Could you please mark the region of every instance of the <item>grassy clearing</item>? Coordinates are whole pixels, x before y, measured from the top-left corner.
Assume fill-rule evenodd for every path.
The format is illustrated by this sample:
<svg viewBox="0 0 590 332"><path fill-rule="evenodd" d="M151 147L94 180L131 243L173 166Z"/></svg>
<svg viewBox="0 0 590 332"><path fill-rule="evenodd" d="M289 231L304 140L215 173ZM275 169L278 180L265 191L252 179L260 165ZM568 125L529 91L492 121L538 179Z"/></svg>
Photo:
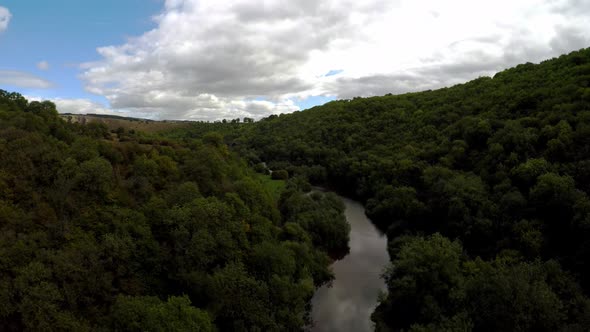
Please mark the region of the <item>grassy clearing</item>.
<svg viewBox="0 0 590 332"><path fill-rule="evenodd" d="M278 201L279 198L287 183L283 180L273 180L270 175L266 175L257 173L256 177L272 195L273 195L274 199Z"/></svg>

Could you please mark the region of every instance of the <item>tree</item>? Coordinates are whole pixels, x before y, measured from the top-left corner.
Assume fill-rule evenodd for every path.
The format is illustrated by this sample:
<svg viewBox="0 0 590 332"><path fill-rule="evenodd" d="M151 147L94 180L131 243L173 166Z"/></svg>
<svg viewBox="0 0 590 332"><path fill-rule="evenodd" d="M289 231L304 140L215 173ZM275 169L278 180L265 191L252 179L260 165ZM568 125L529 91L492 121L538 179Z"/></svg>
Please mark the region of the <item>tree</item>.
<svg viewBox="0 0 590 332"><path fill-rule="evenodd" d="M403 244L400 251L385 272L384 276L388 289L388 296L379 306L372 318L378 323L384 323L392 327L407 328L416 323L421 324L440 321L443 317L451 318L462 300L461 288L464 280L461 270L462 247L458 241L452 242L438 233L426 238L418 237L408 239Z"/></svg>
<svg viewBox="0 0 590 332"><path fill-rule="evenodd" d="M277 171L272 171L271 176L272 179L275 180L285 180L289 178L289 175L287 171L285 170L275 170Z"/></svg>
<svg viewBox="0 0 590 332"><path fill-rule="evenodd" d="M84 162L80 164L79 172L76 176L77 187L81 190L99 196L104 196L109 192L112 186L112 168L110 163L102 158L98 157Z"/></svg>
<svg viewBox="0 0 590 332"><path fill-rule="evenodd" d="M205 332L210 331L214 331L213 325L209 316L206 312L191 306L191 302L187 295L180 297L169 297L165 303L156 297L146 296L141 297L123 296L118 296L112 310L112 321L111 326L114 330L131 331L199 331Z"/></svg>

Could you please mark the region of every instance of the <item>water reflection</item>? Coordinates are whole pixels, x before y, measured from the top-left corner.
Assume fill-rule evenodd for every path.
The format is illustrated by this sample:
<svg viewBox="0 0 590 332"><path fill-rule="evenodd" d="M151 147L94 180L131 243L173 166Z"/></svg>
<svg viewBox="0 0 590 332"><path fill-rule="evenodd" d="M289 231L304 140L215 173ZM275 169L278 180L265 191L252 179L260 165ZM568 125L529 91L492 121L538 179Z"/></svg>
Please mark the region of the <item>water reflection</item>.
<svg viewBox="0 0 590 332"><path fill-rule="evenodd" d="M314 325L311 330L320 332L321 331L373 331L373 325L369 318L377 304L378 291L386 289L384 282L380 277L383 268L389 261L386 238L371 222L365 215L363 206L359 203L342 197L346 207L346 217L351 226L350 241L350 252L347 256L333 264L332 268L335 274L335 279L331 285L322 287L317 290L312 300L312 318Z"/></svg>

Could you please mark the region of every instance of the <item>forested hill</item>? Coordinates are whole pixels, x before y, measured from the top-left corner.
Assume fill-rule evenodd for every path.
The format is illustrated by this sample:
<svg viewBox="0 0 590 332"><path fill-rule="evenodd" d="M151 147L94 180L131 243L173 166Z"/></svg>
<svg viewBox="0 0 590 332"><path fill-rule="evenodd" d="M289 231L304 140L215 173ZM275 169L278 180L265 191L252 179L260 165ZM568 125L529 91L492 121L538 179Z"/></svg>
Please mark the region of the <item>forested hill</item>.
<svg viewBox="0 0 590 332"><path fill-rule="evenodd" d="M303 175L315 183L327 185L364 201L370 217L388 232L393 264L385 276L390 291L373 316L381 330L413 327L417 330L457 330L473 328L480 331L520 330L551 331L561 328L583 330L590 325L590 305L586 296L590 287L590 94L590 48L539 63L528 63L460 85L433 91L338 101L293 114L270 117L226 136L254 164L263 160L273 169L286 169L293 175Z"/></svg>
<svg viewBox="0 0 590 332"><path fill-rule="evenodd" d="M388 288L373 316L378 331L586 331L590 323L590 161L590 48L537 64L524 64L489 77L435 91L337 101L302 112L270 117L255 123L199 123L164 134L119 130L111 133L103 123L77 124L62 120L51 102L30 102L17 93L0 92L0 330L154 331L292 331L308 323L309 301L316 287L331 279L328 254L345 249L348 238L342 203L333 194L306 194L308 183L322 184L364 201L369 216L387 232L392 263L383 274ZM292 179L273 181L249 168L246 161L255 169L266 174L265 161L277 177Z"/></svg>
<svg viewBox="0 0 590 332"><path fill-rule="evenodd" d="M342 202L333 194L304 194L306 183L277 181L255 173L223 144L221 135L209 134L195 140L151 139L123 129L111 134L102 123L79 124L63 121L51 102L29 102L19 94L0 91L0 331L295 331L308 323L308 304L315 288L331 279L328 253L345 249L348 242L348 229L344 218Z"/></svg>

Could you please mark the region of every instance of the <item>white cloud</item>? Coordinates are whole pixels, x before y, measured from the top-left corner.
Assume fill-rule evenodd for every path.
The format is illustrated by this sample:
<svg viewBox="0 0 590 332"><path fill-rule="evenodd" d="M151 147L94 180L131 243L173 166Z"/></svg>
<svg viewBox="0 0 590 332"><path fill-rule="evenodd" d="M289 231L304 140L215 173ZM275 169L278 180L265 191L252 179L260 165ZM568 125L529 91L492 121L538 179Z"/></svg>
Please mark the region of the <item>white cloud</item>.
<svg viewBox="0 0 590 332"><path fill-rule="evenodd" d="M57 111L61 113L84 114L121 114L110 109L99 103L86 99L74 99L54 98L49 100L56 104Z"/></svg>
<svg viewBox="0 0 590 332"><path fill-rule="evenodd" d="M53 87L52 83L44 79L28 73L20 71L8 70L0 70L0 85L9 85L18 87L23 88L28 88L47 89Z"/></svg>
<svg viewBox="0 0 590 332"><path fill-rule="evenodd" d="M7 29L9 23L12 16L10 12L7 8L0 6L0 32L1 32Z"/></svg>
<svg viewBox="0 0 590 332"><path fill-rule="evenodd" d="M69 98L41 98L43 97L25 95L24 97L30 101L43 101L48 100L56 104L56 108L59 113L84 114L98 114L121 115L125 115L125 112L120 112L114 111L108 107L97 102L82 98Z"/></svg>
<svg viewBox="0 0 590 332"><path fill-rule="evenodd" d="M298 110L292 100L321 95L329 95L344 98L429 89L462 82L483 75L488 75L521 62L538 61L590 45L590 11L580 9L589 7L584 0L499 0L494 2L466 0L445 1L435 0L305 0L297 1L277 0L257 1L235 0L167 0L161 14L156 17L156 28L123 44L98 48L101 60L83 65L82 77L88 91L105 96L113 108L173 119L213 119L249 116L258 118L273 113ZM325 75L334 70L342 71L337 75Z"/></svg>
<svg viewBox="0 0 590 332"><path fill-rule="evenodd" d="M44 71L48 70L49 68L50 67L48 62L46 61L40 61L40 62L36 64L37 68Z"/></svg>

